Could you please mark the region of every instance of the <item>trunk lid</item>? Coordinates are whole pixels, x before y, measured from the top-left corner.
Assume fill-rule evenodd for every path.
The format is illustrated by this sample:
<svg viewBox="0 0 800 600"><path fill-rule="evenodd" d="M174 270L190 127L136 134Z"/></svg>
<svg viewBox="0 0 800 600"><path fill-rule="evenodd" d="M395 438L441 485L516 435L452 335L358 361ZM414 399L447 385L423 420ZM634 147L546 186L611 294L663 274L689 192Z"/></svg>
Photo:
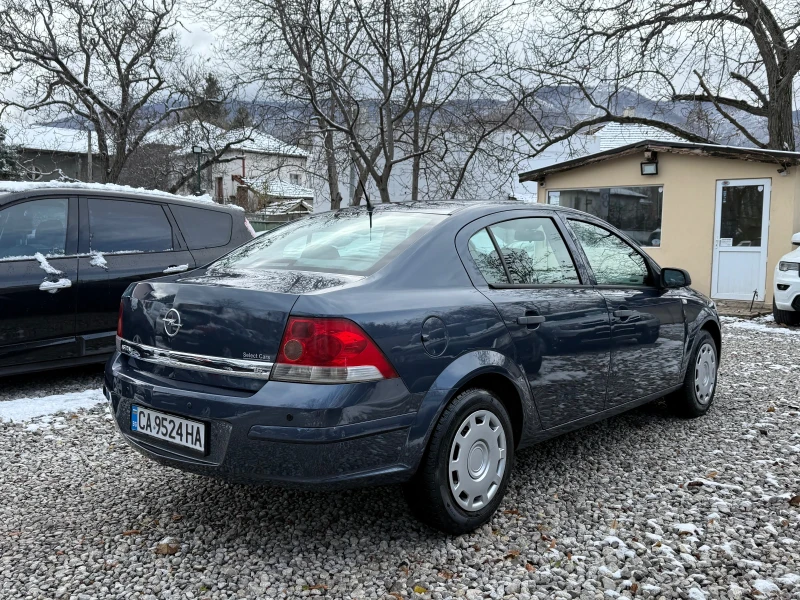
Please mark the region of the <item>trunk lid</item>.
<svg viewBox="0 0 800 600"><path fill-rule="evenodd" d="M359 279L345 276L293 271L219 271L199 270L187 276L138 283L123 299L122 336L127 341L165 351L218 358L269 364L275 361L289 314L299 294L329 289ZM243 377L221 375L183 368L175 364L158 364L153 361L137 360L135 366L156 374L183 380L222 386L252 388L265 382L252 380L243 385Z"/></svg>

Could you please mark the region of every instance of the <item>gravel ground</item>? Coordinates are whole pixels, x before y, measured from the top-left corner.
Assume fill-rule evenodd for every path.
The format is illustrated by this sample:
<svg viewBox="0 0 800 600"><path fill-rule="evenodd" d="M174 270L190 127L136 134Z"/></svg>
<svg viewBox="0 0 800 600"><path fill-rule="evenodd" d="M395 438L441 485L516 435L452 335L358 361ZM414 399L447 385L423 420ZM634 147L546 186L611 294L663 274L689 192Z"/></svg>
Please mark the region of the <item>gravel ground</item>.
<svg viewBox="0 0 800 600"><path fill-rule="evenodd" d="M800 598L800 508L791 501L800 491L800 381L797 376L797 337L727 326L718 395L709 416L691 422L675 419L661 402L521 452L506 500L491 524L470 535L446 538L412 520L396 487L327 494L240 487L165 469L129 450L116 436L105 408L19 425L0 424L0 598L277 598L311 596L386 598L615 598Z"/></svg>
<svg viewBox="0 0 800 600"><path fill-rule="evenodd" d="M61 369L30 374L13 376L0 379L0 402L25 397L36 397L82 391L91 388L102 388L104 364L98 364L65 369Z"/></svg>

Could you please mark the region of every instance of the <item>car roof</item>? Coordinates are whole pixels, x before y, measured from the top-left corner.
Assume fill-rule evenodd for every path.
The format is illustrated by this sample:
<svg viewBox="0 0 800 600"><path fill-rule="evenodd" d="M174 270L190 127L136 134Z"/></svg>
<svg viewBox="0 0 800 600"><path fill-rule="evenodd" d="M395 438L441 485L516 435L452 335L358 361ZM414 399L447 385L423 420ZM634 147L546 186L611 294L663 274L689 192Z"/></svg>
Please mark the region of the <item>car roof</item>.
<svg viewBox="0 0 800 600"><path fill-rule="evenodd" d="M163 202L167 203L227 212L243 212L240 207L233 205L221 205L209 200L202 200L191 197L184 197L163 192L132 188L128 191L124 189L105 188L100 185L93 187L85 187L53 184L20 189L4 189L0 181L0 206L22 199L41 197L52 197L54 193L69 196L101 197L115 199L137 199Z"/></svg>

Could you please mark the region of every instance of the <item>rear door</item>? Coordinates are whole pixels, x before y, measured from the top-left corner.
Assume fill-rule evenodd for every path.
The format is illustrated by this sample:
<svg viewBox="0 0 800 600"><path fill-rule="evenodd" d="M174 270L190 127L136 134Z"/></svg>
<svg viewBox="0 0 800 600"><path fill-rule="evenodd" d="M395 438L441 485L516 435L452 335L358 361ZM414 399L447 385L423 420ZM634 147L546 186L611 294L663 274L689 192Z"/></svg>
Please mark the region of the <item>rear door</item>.
<svg viewBox="0 0 800 600"><path fill-rule="evenodd" d="M75 316L77 292L77 198L55 197L25 200L4 207L0 212L0 368L28 363L72 358L78 355L78 348L75 338Z"/></svg>
<svg viewBox="0 0 800 600"><path fill-rule="evenodd" d="M172 273L184 272L195 267L195 260L188 250L170 213L161 202L148 200L93 197L81 198L80 258L78 268L80 287L77 320L77 332L85 346L86 355L112 352L115 345L114 339L121 295L131 283Z"/></svg>
<svg viewBox="0 0 800 600"><path fill-rule="evenodd" d="M586 257L599 291L606 300L611 316L612 347L609 385L608 408L658 393L679 384L686 334L680 290L661 289L658 283L658 274L641 251L602 224L591 220L568 218L568 222Z"/></svg>
<svg viewBox="0 0 800 600"><path fill-rule="evenodd" d="M604 297L594 290L581 264L573 260L571 239L564 235L565 226L549 211L535 210L503 213L478 220L459 234L459 242L467 247L462 256L474 283L497 307L514 341L517 362L525 371L543 426L548 429L598 412L604 409L610 354L610 330L608 313Z"/></svg>

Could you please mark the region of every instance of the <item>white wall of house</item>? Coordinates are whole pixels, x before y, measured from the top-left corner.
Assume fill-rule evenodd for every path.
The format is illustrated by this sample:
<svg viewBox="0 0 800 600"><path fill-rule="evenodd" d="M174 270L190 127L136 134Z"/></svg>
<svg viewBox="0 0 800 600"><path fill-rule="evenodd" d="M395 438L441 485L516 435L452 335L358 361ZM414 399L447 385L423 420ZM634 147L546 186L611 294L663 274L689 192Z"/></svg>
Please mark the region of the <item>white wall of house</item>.
<svg viewBox="0 0 800 600"><path fill-rule="evenodd" d="M236 194L236 183L233 179L234 175L250 178L256 178L264 176L303 186L307 186L308 180L306 169L307 157L232 151L223 155L223 160L234 158L228 162L223 162L213 165L211 172L212 178L212 186L209 192L213 197L217 198L221 186L222 197L228 199Z"/></svg>

